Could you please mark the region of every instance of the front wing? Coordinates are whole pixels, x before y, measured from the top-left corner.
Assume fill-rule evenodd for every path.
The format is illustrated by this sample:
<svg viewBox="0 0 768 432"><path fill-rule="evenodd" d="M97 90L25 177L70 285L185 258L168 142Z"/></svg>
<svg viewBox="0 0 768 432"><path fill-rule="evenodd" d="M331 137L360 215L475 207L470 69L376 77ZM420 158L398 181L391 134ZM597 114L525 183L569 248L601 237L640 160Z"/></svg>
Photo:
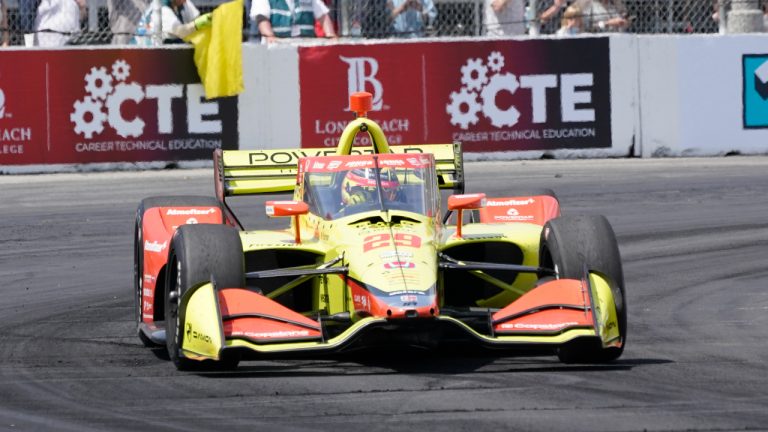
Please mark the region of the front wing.
<svg viewBox="0 0 768 432"><path fill-rule="evenodd" d="M364 347L382 339L367 337L373 333L390 336L387 340L415 341L433 338L430 342L439 344L445 329L457 330L469 339L487 347L502 348L555 348L577 338L594 338L599 340L603 347L621 347L616 308L609 279L601 274L590 271L583 280L557 279L540 285L503 309L488 314L488 331L483 333L456 317L438 313L434 318L394 319L367 317L353 323L341 333L329 338L325 336L322 320L305 317L255 292L243 289L226 288L220 289L209 283L200 284L187 291L182 298L179 328L183 329L181 351L186 358L220 360L223 350L245 349L259 353L314 353L339 351L354 345Z"/></svg>

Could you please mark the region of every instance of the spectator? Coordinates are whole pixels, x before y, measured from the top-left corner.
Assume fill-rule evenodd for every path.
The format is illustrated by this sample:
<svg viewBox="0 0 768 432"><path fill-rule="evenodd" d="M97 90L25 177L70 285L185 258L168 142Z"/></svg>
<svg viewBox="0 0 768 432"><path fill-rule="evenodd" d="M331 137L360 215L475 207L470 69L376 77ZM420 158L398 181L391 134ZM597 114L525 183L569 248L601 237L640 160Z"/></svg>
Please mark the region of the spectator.
<svg viewBox="0 0 768 432"><path fill-rule="evenodd" d="M583 26L582 31L591 32L614 32L626 30L630 22L624 17L625 13L623 6L619 0L576 0L575 4L583 13Z"/></svg>
<svg viewBox="0 0 768 432"><path fill-rule="evenodd" d="M35 32L36 45L46 47L64 46L71 37L73 33L78 33L81 29L80 24L85 15L85 0L42 0L38 7L34 26Z"/></svg>
<svg viewBox="0 0 768 432"><path fill-rule="evenodd" d="M432 26L437 16L437 11L432 0L387 0L387 7L392 21L392 31L396 37L408 38L421 37L425 36L425 31Z"/></svg>
<svg viewBox="0 0 768 432"><path fill-rule="evenodd" d="M19 16L20 30L22 34L33 34L36 15L36 11L39 5L39 0L19 0L18 4L19 6L18 12Z"/></svg>
<svg viewBox="0 0 768 432"><path fill-rule="evenodd" d="M539 21L543 28L546 22L555 20L560 12L566 5L566 0L554 0L552 5L543 11L539 16ZM547 33L554 31L551 27Z"/></svg>
<svg viewBox="0 0 768 432"><path fill-rule="evenodd" d="M109 16L110 29L112 33L112 44L122 45L129 44L136 31L138 23L143 13L148 7L151 1L149 0L107 0L107 5Z"/></svg>
<svg viewBox="0 0 768 432"><path fill-rule="evenodd" d="M7 11L6 0L0 0L0 46L5 47L9 46L10 36L9 38L8 18Z"/></svg>
<svg viewBox="0 0 768 432"><path fill-rule="evenodd" d="M276 42L278 38L301 37L317 37L315 30L315 20L320 21L325 37L336 38L336 33L329 15L329 10L322 0L252 0L250 15L251 19L257 23L258 29L263 41L270 43Z"/></svg>
<svg viewBox="0 0 768 432"><path fill-rule="evenodd" d="M571 36L580 33L583 22L582 15L582 11L576 5L572 5L567 7L563 15L560 29L555 33L559 36Z"/></svg>
<svg viewBox="0 0 768 432"><path fill-rule="evenodd" d="M192 34L195 30L200 29L211 24L211 13L201 14L191 0L161 0L162 6L161 5L162 44L182 43L184 38ZM137 34L132 41L132 43L146 46L152 46L153 24L153 6L150 2L149 6L142 16L137 27Z"/></svg>
<svg viewBox="0 0 768 432"><path fill-rule="evenodd" d="M485 34L489 36L494 36L517 35L525 34L526 30L524 19L525 7L523 0L485 0L484 20Z"/></svg>

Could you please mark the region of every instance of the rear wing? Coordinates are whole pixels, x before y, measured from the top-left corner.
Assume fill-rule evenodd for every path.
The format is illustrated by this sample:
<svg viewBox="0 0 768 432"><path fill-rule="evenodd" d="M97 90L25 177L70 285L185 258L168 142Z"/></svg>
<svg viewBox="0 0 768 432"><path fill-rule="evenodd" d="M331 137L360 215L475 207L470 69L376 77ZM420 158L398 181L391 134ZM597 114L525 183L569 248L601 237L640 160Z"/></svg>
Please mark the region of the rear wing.
<svg viewBox="0 0 768 432"><path fill-rule="evenodd" d="M214 153L214 164L217 198L222 202L229 196L273 194L292 192L297 184L298 163L300 158L314 156L328 156L337 154L337 148L317 149L253 150L225 150L217 149ZM464 188L463 156L460 142L452 144L433 144L389 146L389 150L394 153L430 153L434 155L439 187L443 189L452 189L458 193L463 193ZM353 148L351 154L373 153L371 148Z"/></svg>

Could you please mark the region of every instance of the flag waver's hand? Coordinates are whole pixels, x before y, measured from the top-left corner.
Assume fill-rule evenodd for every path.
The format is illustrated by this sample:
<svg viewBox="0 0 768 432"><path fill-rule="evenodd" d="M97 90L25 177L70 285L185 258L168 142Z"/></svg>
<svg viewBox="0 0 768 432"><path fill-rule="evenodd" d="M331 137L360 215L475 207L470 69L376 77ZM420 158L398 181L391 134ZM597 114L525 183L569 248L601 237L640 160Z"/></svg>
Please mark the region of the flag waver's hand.
<svg viewBox="0 0 768 432"><path fill-rule="evenodd" d="M195 29L198 30L202 29L211 25L212 23L212 13L209 12L201 15L197 17L194 21Z"/></svg>

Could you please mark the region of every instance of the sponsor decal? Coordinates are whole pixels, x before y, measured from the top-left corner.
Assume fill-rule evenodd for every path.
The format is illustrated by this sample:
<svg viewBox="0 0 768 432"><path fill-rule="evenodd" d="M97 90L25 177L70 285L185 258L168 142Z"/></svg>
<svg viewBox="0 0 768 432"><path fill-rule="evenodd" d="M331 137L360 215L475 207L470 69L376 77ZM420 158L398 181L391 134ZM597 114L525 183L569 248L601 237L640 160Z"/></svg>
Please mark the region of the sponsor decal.
<svg viewBox="0 0 768 432"><path fill-rule="evenodd" d="M359 168L373 166L373 161L371 160L362 160L358 161L349 161L345 163L345 167L350 169L355 168Z"/></svg>
<svg viewBox="0 0 768 432"><path fill-rule="evenodd" d="M218 210L214 208L210 208L205 210L195 209L169 209L166 211L166 215L171 216L181 216L200 215L198 216L214 214Z"/></svg>
<svg viewBox="0 0 768 432"><path fill-rule="evenodd" d="M592 104L592 88L594 84L594 73L535 74L518 76L511 72L504 71L506 64L505 56L500 51L493 51L485 58L469 58L461 68L461 89L450 93L446 111L450 116L450 123L464 131L479 123L482 117L497 129L510 128L518 124L522 114L515 105L499 106L497 99L502 92L513 96L520 88L531 92L530 107L531 124L544 124L548 122L547 92L559 90L562 123L590 123L596 121L595 110ZM578 127L554 129L549 128L514 131L507 131L509 136L488 137L484 135L483 140L517 139L590 138L597 136L594 127ZM464 141L473 141L470 137L465 137Z"/></svg>
<svg viewBox="0 0 768 432"><path fill-rule="evenodd" d="M768 54L749 54L742 56L742 77L743 99L743 124L744 128L768 128Z"/></svg>
<svg viewBox="0 0 768 432"><path fill-rule="evenodd" d="M369 91L372 95L372 110L379 111L383 109L383 99L384 89L382 83L376 76L379 70L379 63L376 58L370 57L349 57L339 56L340 60L347 64L348 100L353 93L365 91Z"/></svg>
<svg viewBox="0 0 768 432"><path fill-rule="evenodd" d="M168 243L166 241L162 243L160 243L156 241L151 241L145 240L144 245L144 250L150 252L159 253L163 252L166 248Z"/></svg>
<svg viewBox="0 0 768 432"><path fill-rule="evenodd" d="M394 261L392 262L388 262L383 265L385 269L395 269L399 268L402 269L411 269L416 268L415 263L407 261Z"/></svg>
<svg viewBox="0 0 768 432"><path fill-rule="evenodd" d="M362 294L355 294L353 297L353 301L355 305L356 308L359 307L363 309L363 310L370 311L371 307L371 305L367 296Z"/></svg>
<svg viewBox="0 0 768 432"><path fill-rule="evenodd" d="M488 200L486 205L490 207L503 206L522 206L529 205L535 203L535 200L532 198L525 200L517 200L513 199L500 201L494 200Z"/></svg>
<svg viewBox="0 0 768 432"><path fill-rule="evenodd" d="M107 125L123 138L139 138L144 132L146 123L139 117L127 118L122 113L123 104L137 104L146 99L155 99L157 104L158 133L163 134L174 134L172 106L174 100L186 98L187 108L187 125L191 134L219 134L223 131L221 120L208 118L219 114L218 102L202 102L200 98L200 84L183 85L179 84L151 85L142 86L134 81L129 81L131 67L124 59L117 59L108 70L105 66L93 66L84 78L86 95L80 100L75 101L70 117L75 133L89 139L101 134ZM147 145L161 147L167 145L173 149L182 149L185 143L180 142L149 141ZM210 149L220 148L220 142L212 139Z"/></svg>
<svg viewBox="0 0 768 432"><path fill-rule="evenodd" d="M210 336L198 331L194 330L191 323L186 323L186 331L185 333L187 340L198 340L207 343L212 343L212 339Z"/></svg>
<svg viewBox="0 0 768 432"><path fill-rule="evenodd" d="M310 332L307 330L281 330L283 331L261 332L252 332L248 331L244 332L233 332L232 335L237 336L246 337L254 339L267 339L284 338L303 337L310 336Z"/></svg>
<svg viewBox="0 0 768 432"><path fill-rule="evenodd" d="M501 324L500 328L510 330L536 330L549 331L560 330L567 327L576 326L580 324L576 322L563 322L561 323L507 323Z"/></svg>
<svg viewBox="0 0 768 432"><path fill-rule="evenodd" d="M379 256L382 260L395 259L409 259L413 257L413 253L409 251L396 251L388 251L380 253Z"/></svg>
<svg viewBox="0 0 768 432"><path fill-rule="evenodd" d="M8 155L15 156L25 154L25 143L29 143L32 139L32 128L24 126L5 127L4 122L0 122L0 155ZM15 114L6 108L6 95L2 88L0 88L0 120L9 119L13 119Z"/></svg>
<svg viewBox="0 0 768 432"><path fill-rule="evenodd" d="M198 220L195 218L190 218L185 221L186 224L198 224Z"/></svg>
<svg viewBox="0 0 768 432"><path fill-rule="evenodd" d="M144 288L143 291L143 295L149 297L153 296L152 295L152 290L147 288Z"/></svg>
<svg viewBox="0 0 768 432"><path fill-rule="evenodd" d="M143 311L148 312L152 311L153 310L153 306L151 302L147 302L146 300L144 301L143 302L142 307ZM145 315L145 317L153 318L152 317L151 313L149 316Z"/></svg>

